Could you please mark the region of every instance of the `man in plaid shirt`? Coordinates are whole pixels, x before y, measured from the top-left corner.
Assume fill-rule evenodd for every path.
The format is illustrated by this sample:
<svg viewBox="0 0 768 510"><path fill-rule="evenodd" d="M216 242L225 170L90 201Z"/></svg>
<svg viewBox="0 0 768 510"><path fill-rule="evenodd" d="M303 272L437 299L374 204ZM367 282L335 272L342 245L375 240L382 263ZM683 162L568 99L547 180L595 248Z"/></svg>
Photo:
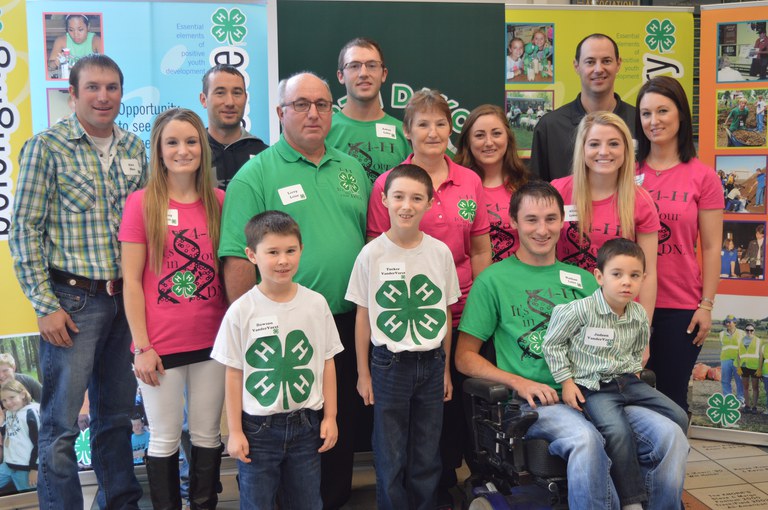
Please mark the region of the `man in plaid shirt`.
<svg viewBox="0 0 768 510"><path fill-rule="evenodd" d="M123 74L115 62L105 55L90 55L79 60L71 70L69 91L75 106L74 114L30 139L21 151L10 243L17 278L36 312L41 337L40 358L43 374L39 452L38 494L40 509L83 508L83 502L74 447L78 432L78 413L87 389L90 402L92 457L100 488L98 500L100 508L137 509L142 492L133 473L130 414L136 393L136 381L131 369L130 334L123 305L119 247L117 236L126 195L144 186L148 174L144 144L136 135L123 131L114 123L120 108L123 89Z"/></svg>

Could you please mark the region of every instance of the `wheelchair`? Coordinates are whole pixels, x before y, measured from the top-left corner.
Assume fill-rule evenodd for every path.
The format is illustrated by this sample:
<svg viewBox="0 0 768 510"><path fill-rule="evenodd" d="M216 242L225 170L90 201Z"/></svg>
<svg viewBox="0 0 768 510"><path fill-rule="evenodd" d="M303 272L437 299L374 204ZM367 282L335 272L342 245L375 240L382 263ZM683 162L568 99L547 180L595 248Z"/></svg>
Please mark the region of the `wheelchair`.
<svg viewBox="0 0 768 510"><path fill-rule="evenodd" d="M463 389L471 401L470 414L472 439L473 475L466 485L466 499L469 503L468 510L523 510L566 509L567 503L566 461L549 453L549 442L539 439L523 439L528 429L538 418L537 412L520 410L521 401L505 385L471 377L464 382Z"/></svg>

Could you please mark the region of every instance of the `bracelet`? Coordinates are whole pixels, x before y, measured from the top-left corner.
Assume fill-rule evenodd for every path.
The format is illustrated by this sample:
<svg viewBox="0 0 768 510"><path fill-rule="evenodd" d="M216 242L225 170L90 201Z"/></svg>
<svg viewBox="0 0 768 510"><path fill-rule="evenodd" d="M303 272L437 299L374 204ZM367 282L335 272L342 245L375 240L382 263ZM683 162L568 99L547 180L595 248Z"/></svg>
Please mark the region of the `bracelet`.
<svg viewBox="0 0 768 510"><path fill-rule="evenodd" d="M142 347L135 347L134 352L133 350L134 355L138 355L154 349L154 346L151 344L146 345L148 346Z"/></svg>
<svg viewBox="0 0 768 510"><path fill-rule="evenodd" d="M708 302L709 304L713 306L714 304L714 300L706 297L702 297L700 301L704 302Z"/></svg>
<svg viewBox="0 0 768 510"><path fill-rule="evenodd" d="M712 311L713 309L714 308L710 305L704 305L703 302L698 304L698 308L703 309L708 311Z"/></svg>

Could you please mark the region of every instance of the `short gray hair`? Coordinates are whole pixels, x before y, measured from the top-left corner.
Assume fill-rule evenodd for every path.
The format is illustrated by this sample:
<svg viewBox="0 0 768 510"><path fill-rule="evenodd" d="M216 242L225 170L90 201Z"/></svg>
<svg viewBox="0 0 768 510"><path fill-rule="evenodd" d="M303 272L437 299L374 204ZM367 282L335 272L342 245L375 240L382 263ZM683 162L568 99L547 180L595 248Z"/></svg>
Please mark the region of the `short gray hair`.
<svg viewBox="0 0 768 510"><path fill-rule="evenodd" d="M287 86L290 81L302 75L309 75L314 77L321 81L325 86L332 100L332 95L330 87L326 80L315 73L310 71L300 71L291 75L287 78L280 80L278 84L277 91L278 105L282 107L285 103L285 95Z"/></svg>

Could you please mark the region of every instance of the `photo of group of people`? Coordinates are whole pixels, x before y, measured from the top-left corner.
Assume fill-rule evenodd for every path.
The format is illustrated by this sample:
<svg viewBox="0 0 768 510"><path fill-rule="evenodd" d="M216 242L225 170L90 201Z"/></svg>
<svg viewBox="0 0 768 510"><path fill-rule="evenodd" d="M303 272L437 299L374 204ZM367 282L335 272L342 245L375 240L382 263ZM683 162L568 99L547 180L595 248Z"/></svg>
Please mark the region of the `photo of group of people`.
<svg viewBox="0 0 768 510"><path fill-rule="evenodd" d="M768 98L768 89L740 89L738 90L721 90L717 92L717 147L766 147L766 98Z"/></svg>
<svg viewBox="0 0 768 510"><path fill-rule="evenodd" d="M514 134L518 149L523 150L529 150L532 146L533 132L540 119L546 114L553 110L554 98L554 92L550 90L536 91L527 91L513 90L506 92L505 109L509 125Z"/></svg>
<svg viewBox="0 0 768 510"><path fill-rule="evenodd" d="M507 82L521 82L554 83L554 24L506 24L506 70L505 74Z"/></svg>
<svg viewBox="0 0 768 510"><path fill-rule="evenodd" d="M727 212L761 214L766 213L765 200L766 166L767 157L763 155L739 155L733 156L716 156L715 167L722 184L725 204L723 209Z"/></svg>
<svg viewBox="0 0 768 510"><path fill-rule="evenodd" d="M766 71L768 67L768 38L766 34L766 21L752 21L736 23L724 23L719 25L717 54L718 58L717 82L740 82L760 80L766 80Z"/></svg>
<svg viewBox="0 0 768 510"><path fill-rule="evenodd" d="M51 80L68 80L70 70L76 61L84 56L95 53L103 53L103 28L102 15L98 13L45 13L44 18L44 25L47 71L46 77Z"/></svg>
<svg viewBox="0 0 768 510"><path fill-rule="evenodd" d="M721 278L734 278L763 280L765 276L765 245L764 241L765 235L765 222L747 222L725 221L723 231L723 243L721 255Z"/></svg>

